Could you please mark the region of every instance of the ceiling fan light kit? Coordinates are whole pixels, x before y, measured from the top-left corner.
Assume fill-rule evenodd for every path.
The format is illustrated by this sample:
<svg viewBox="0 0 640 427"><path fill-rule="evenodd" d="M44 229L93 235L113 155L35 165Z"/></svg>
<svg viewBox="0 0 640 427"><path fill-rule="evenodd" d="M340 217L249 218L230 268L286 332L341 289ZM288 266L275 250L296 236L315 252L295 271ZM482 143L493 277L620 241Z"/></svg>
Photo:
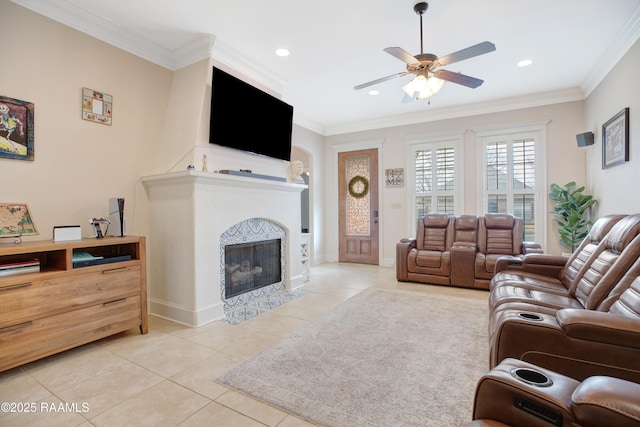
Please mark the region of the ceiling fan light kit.
<svg viewBox="0 0 640 427"><path fill-rule="evenodd" d="M416 76L409 83L402 87L407 96L413 99L427 99L440 90L446 81L462 85L471 88L478 88L484 80L458 73L437 68L494 51L496 45L487 41L480 43L450 54L440 58L433 53L423 53L423 36L422 17L429 7L427 2L419 2L414 7L414 12L420 16L420 54L414 56L399 47L393 47L385 48L384 51L406 63L407 71L402 72L368 82L354 87L356 90L375 85L394 78L411 74Z"/></svg>

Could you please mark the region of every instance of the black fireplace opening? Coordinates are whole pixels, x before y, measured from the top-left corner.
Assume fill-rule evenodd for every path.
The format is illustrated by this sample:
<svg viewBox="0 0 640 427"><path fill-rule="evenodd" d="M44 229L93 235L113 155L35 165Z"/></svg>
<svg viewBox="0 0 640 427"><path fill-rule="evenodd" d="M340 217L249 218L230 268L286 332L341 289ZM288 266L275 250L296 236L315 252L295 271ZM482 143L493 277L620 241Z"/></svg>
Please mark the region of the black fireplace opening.
<svg viewBox="0 0 640 427"><path fill-rule="evenodd" d="M225 266L225 298L230 298L254 290L277 283L282 280L281 261L281 239L268 240L230 245L226 245L224 250Z"/></svg>

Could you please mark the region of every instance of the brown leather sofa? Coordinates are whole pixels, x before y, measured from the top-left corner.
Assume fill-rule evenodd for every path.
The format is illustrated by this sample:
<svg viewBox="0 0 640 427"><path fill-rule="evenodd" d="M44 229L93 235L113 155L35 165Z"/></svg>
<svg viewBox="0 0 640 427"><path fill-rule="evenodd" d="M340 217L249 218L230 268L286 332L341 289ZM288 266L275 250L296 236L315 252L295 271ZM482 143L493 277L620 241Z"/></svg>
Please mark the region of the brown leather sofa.
<svg viewBox="0 0 640 427"><path fill-rule="evenodd" d="M640 383L640 214L621 217L614 216L597 220L587 240L558 273L559 263L551 263L549 271L556 274L545 275L545 266L536 259L532 264L525 255L520 266L512 266L513 270L501 270L494 276L490 296L490 366L494 367L506 358L517 358L580 380L595 375L607 375Z"/></svg>
<svg viewBox="0 0 640 427"><path fill-rule="evenodd" d="M502 257L515 262L527 253L542 253L540 244L523 242L523 220L508 214L487 214L483 216L462 215L457 217L439 213L429 213L419 220L415 238L404 238L396 245L396 276L398 281L406 281L484 289L489 289L495 266Z"/></svg>
<svg viewBox="0 0 640 427"><path fill-rule="evenodd" d="M506 359L479 380L476 388L473 412L473 421L465 427L523 427L576 426L589 427L612 426L624 427L640 425L640 384L616 378L604 376L592 376L581 382L551 370L514 359Z"/></svg>

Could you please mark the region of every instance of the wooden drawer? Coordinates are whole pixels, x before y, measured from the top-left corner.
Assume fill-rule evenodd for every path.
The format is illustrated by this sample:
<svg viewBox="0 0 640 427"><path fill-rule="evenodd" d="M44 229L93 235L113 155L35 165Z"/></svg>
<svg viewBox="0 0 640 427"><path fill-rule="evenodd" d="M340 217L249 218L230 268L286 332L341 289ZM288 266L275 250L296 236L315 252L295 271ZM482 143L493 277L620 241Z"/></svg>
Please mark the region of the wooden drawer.
<svg viewBox="0 0 640 427"><path fill-rule="evenodd" d="M114 264L101 270L88 273L80 273L69 275L56 275L48 279L29 281L20 281L18 277L8 281L0 281L0 328L79 308L128 296L140 294L141 266L118 267Z"/></svg>
<svg viewBox="0 0 640 427"><path fill-rule="evenodd" d="M123 298L41 319L15 324L0 329L0 371L61 351L124 331L141 324L141 308L139 295L127 298Z"/></svg>

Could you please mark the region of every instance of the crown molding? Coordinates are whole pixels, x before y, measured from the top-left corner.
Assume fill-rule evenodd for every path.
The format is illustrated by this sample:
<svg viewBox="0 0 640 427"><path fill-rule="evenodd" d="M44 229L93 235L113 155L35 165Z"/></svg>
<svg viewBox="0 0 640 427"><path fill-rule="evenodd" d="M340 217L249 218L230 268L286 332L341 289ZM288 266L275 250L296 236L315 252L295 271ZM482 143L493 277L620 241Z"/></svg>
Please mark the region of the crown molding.
<svg viewBox="0 0 640 427"><path fill-rule="evenodd" d="M325 136L392 127L437 121L499 112L583 100L584 95L581 89L577 88L519 96L505 98L484 102L425 110L413 113L385 117L342 125L327 127Z"/></svg>
<svg viewBox="0 0 640 427"><path fill-rule="evenodd" d="M11 0L12 2L88 35L119 48L125 51L168 69L172 69L173 57L174 53L167 49L142 37L138 36L127 30L97 15L92 14L67 1L41 0Z"/></svg>
<svg viewBox="0 0 640 427"><path fill-rule="evenodd" d="M620 30L616 37L607 48L602 56L596 61L596 65L590 70L581 87L587 98L591 93L637 41L640 39L640 6Z"/></svg>

